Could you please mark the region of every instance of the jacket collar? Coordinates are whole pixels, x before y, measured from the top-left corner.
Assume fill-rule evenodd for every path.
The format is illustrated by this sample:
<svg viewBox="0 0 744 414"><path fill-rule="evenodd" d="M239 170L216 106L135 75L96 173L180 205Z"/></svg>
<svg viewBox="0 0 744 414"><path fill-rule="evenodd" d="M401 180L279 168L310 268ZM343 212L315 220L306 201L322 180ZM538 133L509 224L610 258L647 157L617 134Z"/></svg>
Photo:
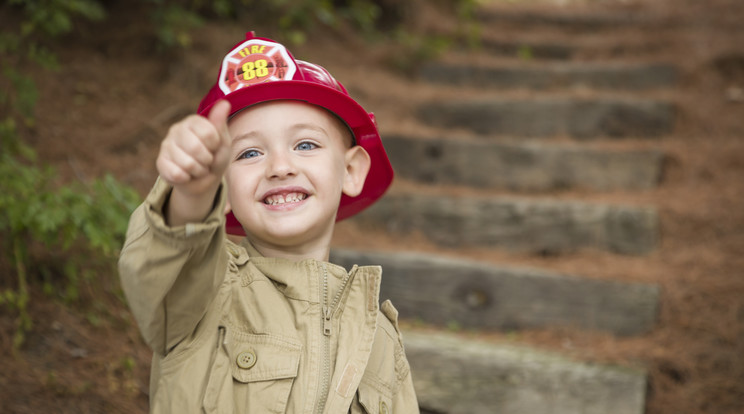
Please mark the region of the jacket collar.
<svg viewBox="0 0 744 414"><path fill-rule="evenodd" d="M251 263L264 275L277 284L277 288L282 291L285 296L295 299L316 303L320 303L319 292L319 285L322 281L324 264L329 277L335 277L340 279L346 276L347 271L344 267L328 262L324 262L313 259L306 259L297 262L282 258L263 257L246 238L239 244L243 248L237 258L238 264ZM376 266L358 267L353 279L359 278L364 279L366 285L373 284L370 294L379 292L381 269Z"/></svg>

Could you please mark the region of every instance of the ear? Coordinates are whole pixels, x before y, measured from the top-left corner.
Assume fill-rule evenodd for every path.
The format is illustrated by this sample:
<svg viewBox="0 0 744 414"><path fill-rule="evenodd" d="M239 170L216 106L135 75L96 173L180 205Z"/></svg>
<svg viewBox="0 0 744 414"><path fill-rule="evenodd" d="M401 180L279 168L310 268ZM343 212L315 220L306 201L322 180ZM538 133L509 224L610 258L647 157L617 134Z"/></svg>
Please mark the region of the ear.
<svg viewBox="0 0 744 414"><path fill-rule="evenodd" d="M241 236L227 233L226 236L229 240L236 244L240 244L244 238L246 236ZM226 201L225 207L223 212L224 216L231 212L231 205L228 197Z"/></svg>
<svg viewBox="0 0 744 414"><path fill-rule="evenodd" d="M232 211L230 200L230 195L228 189L229 185L228 184L228 178L226 174L222 181L221 190L225 192L225 204L223 212L224 216L225 215Z"/></svg>
<svg viewBox="0 0 744 414"><path fill-rule="evenodd" d="M231 212L231 203L230 205L229 197L227 197L223 214L226 215Z"/></svg>
<svg viewBox="0 0 744 414"><path fill-rule="evenodd" d="M360 194L364 186L365 181L371 165L371 160L369 155L363 147L357 145L347 149L345 156L345 173L343 185L343 193L350 197L354 197Z"/></svg>

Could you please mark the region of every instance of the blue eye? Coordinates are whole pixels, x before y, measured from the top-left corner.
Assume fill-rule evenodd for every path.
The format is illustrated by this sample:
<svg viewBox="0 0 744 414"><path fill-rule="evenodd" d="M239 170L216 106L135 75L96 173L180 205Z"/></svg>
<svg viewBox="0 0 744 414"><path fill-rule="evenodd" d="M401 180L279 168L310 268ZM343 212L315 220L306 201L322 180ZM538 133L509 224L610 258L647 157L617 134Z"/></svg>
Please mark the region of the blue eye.
<svg viewBox="0 0 744 414"><path fill-rule="evenodd" d="M298 150L303 151L307 151L312 150L318 148L318 146L311 142L306 141L299 143L296 148Z"/></svg>
<svg viewBox="0 0 744 414"><path fill-rule="evenodd" d="M253 149L249 149L241 153L238 157L238 159L244 159L253 158L261 155L261 153L257 150Z"/></svg>

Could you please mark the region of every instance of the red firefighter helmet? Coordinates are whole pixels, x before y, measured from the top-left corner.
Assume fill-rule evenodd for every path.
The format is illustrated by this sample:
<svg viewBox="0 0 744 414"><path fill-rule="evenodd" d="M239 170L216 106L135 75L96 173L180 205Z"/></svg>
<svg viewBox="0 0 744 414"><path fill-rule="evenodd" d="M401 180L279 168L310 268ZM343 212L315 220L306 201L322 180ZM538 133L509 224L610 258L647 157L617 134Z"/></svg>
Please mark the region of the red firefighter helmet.
<svg viewBox="0 0 744 414"><path fill-rule="evenodd" d="M255 36L254 32L248 32L244 40L234 46L224 58L217 81L199 104L198 113L205 116L217 101L224 99L232 103L231 115L251 105L274 100L298 100L322 107L337 115L351 130L356 144L364 148L370 154L371 166L361 193L355 197L342 196L337 215L337 221L350 217L369 206L382 196L392 182L393 172L376 126L374 115L365 111L348 93L344 87L325 69L318 65L295 59L284 46L272 40ZM244 235L244 230L233 214L228 213L226 228L229 234Z"/></svg>

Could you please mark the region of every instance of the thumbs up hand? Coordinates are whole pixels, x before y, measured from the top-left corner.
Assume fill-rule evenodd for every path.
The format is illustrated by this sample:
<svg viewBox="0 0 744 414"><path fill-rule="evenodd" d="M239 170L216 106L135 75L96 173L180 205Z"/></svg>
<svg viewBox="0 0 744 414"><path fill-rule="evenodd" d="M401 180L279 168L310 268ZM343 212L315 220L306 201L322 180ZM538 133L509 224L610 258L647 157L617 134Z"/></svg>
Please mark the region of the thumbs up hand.
<svg viewBox="0 0 744 414"><path fill-rule="evenodd" d="M231 107L227 101L220 101L213 106L206 118L198 115L192 115L173 125L162 142L156 163L157 169L161 177L174 187L165 213L168 224L172 226L203 220L212 209L215 195L230 160L230 150L231 138L227 125L227 121Z"/></svg>

